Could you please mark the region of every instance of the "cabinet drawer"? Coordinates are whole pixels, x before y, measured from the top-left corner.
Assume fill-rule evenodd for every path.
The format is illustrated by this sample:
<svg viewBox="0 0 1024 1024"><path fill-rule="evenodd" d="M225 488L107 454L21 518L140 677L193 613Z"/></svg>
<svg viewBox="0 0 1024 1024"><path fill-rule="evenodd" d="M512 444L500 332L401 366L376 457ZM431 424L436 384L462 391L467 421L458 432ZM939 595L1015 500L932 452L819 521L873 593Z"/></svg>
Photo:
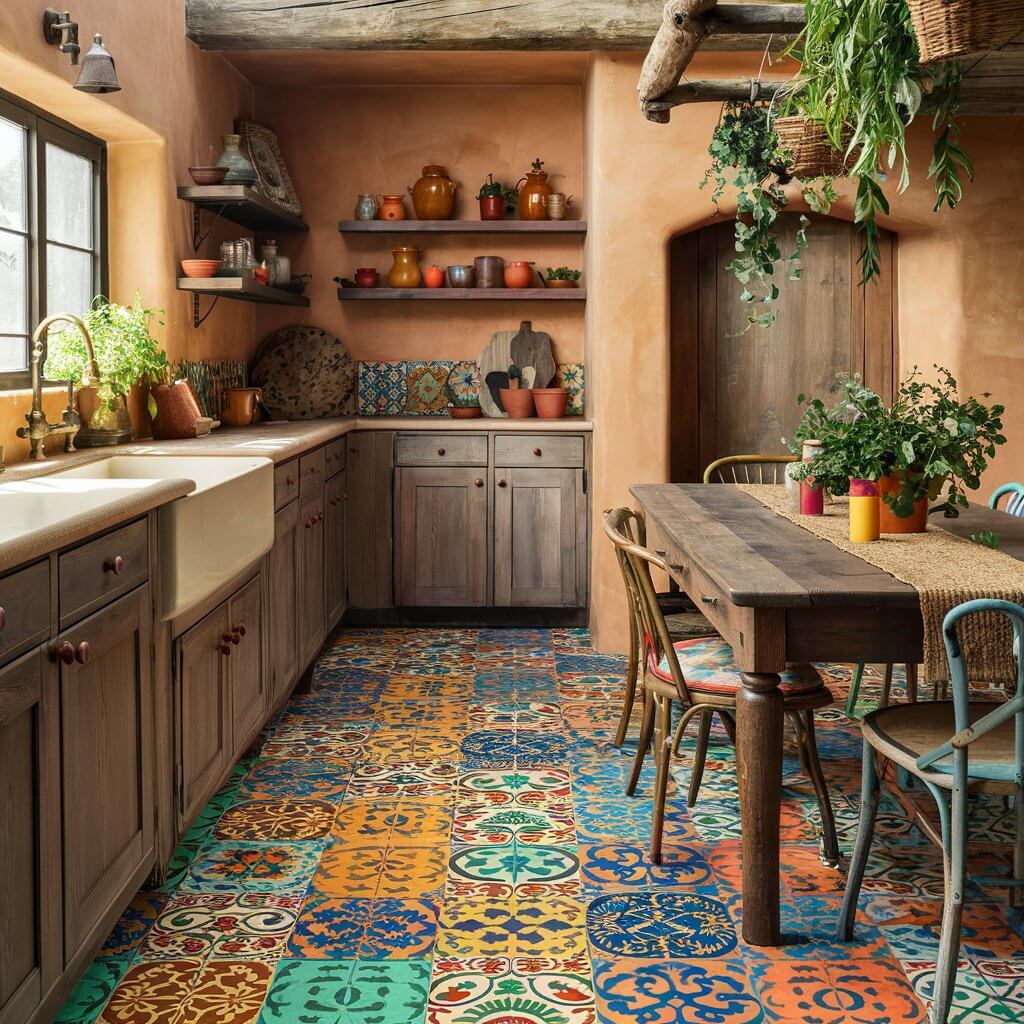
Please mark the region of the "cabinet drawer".
<svg viewBox="0 0 1024 1024"><path fill-rule="evenodd" d="M0 663L4 663L45 639L49 633L50 577L49 561L42 561L0 579Z"/></svg>
<svg viewBox="0 0 1024 1024"><path fill-rule="evenodd" d="M436 466L441 465L485 466L487 462L487 437L483 435L459 435L454 433L447 434L413 434L399 435L396 440L396 465Z"/></svg>
<svg viewBox="0 0 1024 1024"><path fill-rule="evenodd" d="M326 475L326 464L325 449L322 447L300 457L300 493L305 494L322 485Z"/></svg>
<svg viewBox="0 0 1024 1024"><path fill-rule="evenodd" d="M148 578L148 520L142 519L59 555L58 567L60 622L61 629L103 606L116 597L129 591Z"/></svg>
<svg viewBox="0 0 1024 1024"><path fill-rule="evenodd" d="M326 447L325 459L326 465L326 476L329 478L335 475L346 467L346 458L347 446L344 438L340 438L329 443Z"/></svg>
<svg viewBox="0 0 1024 1024"><path fill-rule="evenodd" d="M298 459L293 459L274 468L274 506L276 511L282 508L296 498L299 493L299 476L300 468Z"/></svg>
<svg viewBox="0 0 1024 1024"><path fill-rule="evenodd" d="M584 466L585 456L585 439L579 435L497 435L495 439L495 466L500 467L541 467L580 468Z"/></svg>

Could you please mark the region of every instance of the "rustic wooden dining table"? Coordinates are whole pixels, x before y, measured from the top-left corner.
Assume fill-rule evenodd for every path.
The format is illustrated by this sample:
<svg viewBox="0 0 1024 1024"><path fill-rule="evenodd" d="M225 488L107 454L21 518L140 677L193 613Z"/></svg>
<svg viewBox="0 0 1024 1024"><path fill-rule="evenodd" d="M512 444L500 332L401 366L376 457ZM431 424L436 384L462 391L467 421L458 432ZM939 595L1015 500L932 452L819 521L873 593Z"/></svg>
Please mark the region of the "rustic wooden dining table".
<svg viewBox="0 0 1024 1024"><path fill-rule="evenodd" d="M783 704L778 675L790 664L818 662L919 664L923 656L923 623L916 589L773 512L750 495L729 484L649 484L629 488L647 521L648 545L660 551L672 576L732 647L744 681L737 698L736 750L741 812L744 940L756 946L780 945L779 847L783 744ZM989 529L998 536L1000 549L1024 561L1024 520L974 504L956 520L932 516L930 522L964 537Z"/></svg>

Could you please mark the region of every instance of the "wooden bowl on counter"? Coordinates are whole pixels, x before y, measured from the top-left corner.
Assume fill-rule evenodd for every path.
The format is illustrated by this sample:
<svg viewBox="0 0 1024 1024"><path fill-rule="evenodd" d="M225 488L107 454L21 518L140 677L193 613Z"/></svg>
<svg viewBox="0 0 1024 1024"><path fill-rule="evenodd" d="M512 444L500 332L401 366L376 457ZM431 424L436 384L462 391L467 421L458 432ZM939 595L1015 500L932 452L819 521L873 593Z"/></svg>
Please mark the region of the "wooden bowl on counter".
<svg viewBox="0 0 1024 1024"><path fill-rule="evenodd" d="M216 275L221 265L221 261L212 259L188 259L180 261L181 268L186 277L191 278L211 278Z"/></svg>
<svg viewBox="0 0 1024 1024"><path fill-rule="evenodd" d="M195 167L189 167L189 173L192 179L197 186L209 186L222 184L228 172L228 168L215 166L199 166Z"/></svg>

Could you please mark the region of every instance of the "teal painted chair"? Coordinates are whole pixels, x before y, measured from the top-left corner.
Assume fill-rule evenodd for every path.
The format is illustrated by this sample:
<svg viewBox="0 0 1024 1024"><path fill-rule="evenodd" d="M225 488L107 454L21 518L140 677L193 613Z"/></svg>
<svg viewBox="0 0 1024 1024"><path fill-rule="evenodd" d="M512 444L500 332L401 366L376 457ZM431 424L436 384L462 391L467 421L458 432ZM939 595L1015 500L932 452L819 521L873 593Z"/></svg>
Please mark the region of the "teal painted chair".
<svg viewBox="0 0 1024 1024"><path fill-rule="evenodd" d="M1009 498L1003 511L1018 518L1024 518L1024 484L1016 483L1007 483L997 488L990 498L988 506L992 509L998 509L1000 501L1003 497L1009 495Z"/></svg>
<svg viewBox="0 0 1024 1024"><path fill-rule="evenodd" d="M921 781L939 805L940 833L919 816L918 824L943 851L946 894L935 980L932 1024L946 1024L955 986L966 880L967 800L969 793L984 792L1014 797L1016 810L1016 833L1012 879L978 879L983 885L1009 887L1012 905L1019 906L1024 889L1024 645L1024 608L1011 602L987 599L967 602L950 611L943 624L953 700L882 708L867 715L863 721L863 774L860 824L838 926L839 941L851 941L858 898L870 850L882 783L874 757L889 760ZM968 615L994 611L1007 616L1012 624L1018 671L1016 695L1004 703L971 702L965 663L957 636L957 623Z"/></svg>

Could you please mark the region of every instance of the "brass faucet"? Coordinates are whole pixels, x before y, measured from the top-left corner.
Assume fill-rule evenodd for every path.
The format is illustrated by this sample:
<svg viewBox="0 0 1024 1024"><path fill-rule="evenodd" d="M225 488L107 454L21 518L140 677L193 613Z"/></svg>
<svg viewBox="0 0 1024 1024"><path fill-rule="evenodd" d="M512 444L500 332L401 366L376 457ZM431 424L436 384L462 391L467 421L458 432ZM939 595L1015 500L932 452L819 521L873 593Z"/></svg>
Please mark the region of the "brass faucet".
<svg viewBox="0 0 1024 1024"><path fill-rule="evenodd" d="M31 412L25 416L28 427L17 428L17 437L30 439L30 459L41 460L46 458L43 443L45 438L53 434L65 435L65 452L75 451L74 439L81 426L81 421L73 406L75 381L69 380L67 384L67 405L58 424L47 423L42 407L43 367L47 358L47 336L49 328L55 323L61 321L69 323L80 331L85 341L88 355L85 371L81 383L85 386L99 382L100 376L89 331L83 320L71 314L55 314L41 321L32 336L31 365L33 399Z"/></svg>

